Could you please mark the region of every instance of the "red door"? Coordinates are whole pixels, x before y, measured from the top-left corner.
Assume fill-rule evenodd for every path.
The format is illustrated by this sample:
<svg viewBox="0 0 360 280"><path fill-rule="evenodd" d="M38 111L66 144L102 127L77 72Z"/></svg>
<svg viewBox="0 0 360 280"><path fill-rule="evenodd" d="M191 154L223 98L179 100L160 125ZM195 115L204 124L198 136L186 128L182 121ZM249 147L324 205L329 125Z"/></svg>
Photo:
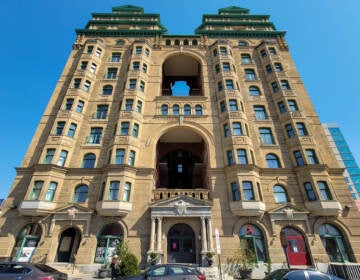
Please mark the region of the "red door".
<svg viewBox="0 0 360 280"><path fill-rule="evenodd" d="M290 265L311 265L311 261L310 258L304 239L302 235L299 231L295 229L290 227L286 227L281 230L285 233L287 243L286 252L287 252L288 260Z"/></svg>

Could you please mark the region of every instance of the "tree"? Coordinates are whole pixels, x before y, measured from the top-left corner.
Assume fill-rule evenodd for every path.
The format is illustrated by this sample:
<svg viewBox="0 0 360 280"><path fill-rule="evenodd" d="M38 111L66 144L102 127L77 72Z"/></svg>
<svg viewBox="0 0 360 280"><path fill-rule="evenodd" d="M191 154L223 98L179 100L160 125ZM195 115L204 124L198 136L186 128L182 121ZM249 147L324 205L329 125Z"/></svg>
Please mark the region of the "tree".
<svg viewBox="0 0 360 280"><path fill-rule="evenodd" d="M137 258L130 250L128 244L123 241L122 241L117 245L116 252L116 253L119 257L119 264L117 268L118 274L120 276L128 276L135 275L139 273L138 263L138 259Z"/></svg>

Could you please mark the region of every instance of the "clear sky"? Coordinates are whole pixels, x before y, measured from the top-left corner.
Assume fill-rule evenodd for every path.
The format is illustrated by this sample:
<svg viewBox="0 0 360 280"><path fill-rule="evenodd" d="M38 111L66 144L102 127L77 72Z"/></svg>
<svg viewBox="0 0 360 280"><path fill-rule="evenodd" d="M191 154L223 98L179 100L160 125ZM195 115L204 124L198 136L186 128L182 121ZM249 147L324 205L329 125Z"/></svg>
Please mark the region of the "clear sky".
<svg viewBox="0 0 360 280"><path fill-rule="evenodd" d="M360 162L360 109L360 19L359 14L360 0L303 0L299 1L289 0L110 0L34 0L30 1L20 0L0 0L0 11L1 36L0 45L0 91L3 116L0 151L0 198L6 197L15 177L15 167L19 167L38 124L66 62L76 35L74 30L85 26L93 12L111 12L111 7L129 4L143 7L147 13L159 13L163 24L168 30L168 34L194 34L194 30L201 24L203 14L216 14L219 8L231 6L238 6L250 9L251 14L269 14L277 29L287 31L286 39L290 47L290 51L310 97L322 122L334 122L338 123L358 163Z"/></svg>

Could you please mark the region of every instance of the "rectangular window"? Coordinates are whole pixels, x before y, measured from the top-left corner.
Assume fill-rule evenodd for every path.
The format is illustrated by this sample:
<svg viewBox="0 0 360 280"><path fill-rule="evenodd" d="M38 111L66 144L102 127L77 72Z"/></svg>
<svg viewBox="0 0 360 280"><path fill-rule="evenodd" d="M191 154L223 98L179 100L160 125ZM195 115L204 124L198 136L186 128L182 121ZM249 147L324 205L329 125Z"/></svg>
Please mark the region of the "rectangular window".
<svg viewBox="0 0 360 280"><path fill-rule="evenodd" d="M142 65L142 71L143 73L147 73L147 66L144 62Z"/></svg>
<svg viewBox="0 0 360 280"><path fill-rule="evenodd" d="M71 110L74 102L74 99L70 98L69 97L66 101L65 108L63 109L67 110Z"/></svg>
<svg viewBox="0 0 360 280"><path fill-rule="evenodd" d="M57 164L59 166L64 166L67 158L68 152L69 151L63 150L62 149L58 159Z"/></svg>
<svg viewBox="0 0 360 280"><path fill-rule="evenodd" d="M317 183L320 193L322 200L332 200L332 196L329 188L326 182L324 181L318 181Z"/></svg>
<svg viewBox="0 0 360 280"><path fill-rule="evenodd" d="M298 111L298 107L296 101L294 100L288 100L289 111Z"/></svg>
<svg viewBox="0 0 360 280"><path fill-rule="evenodd" d="M306 152L307 157L309 165L310 164L317 164L319 163L316 155L315 151L311 149L307 149Z"/></svg>
<svg viewBox="0 0 360 280"><path fill-rule="evenodd" d="M217 83L218 91L222 91L223 89L223 84L220 82Z"/></svg>
<svg viewBox="0 0 360 280"><path fill-rule="evenodd" d="M119 62L121 58L121 53L112 53L111 62Z"/></svg>
<svg viewBox="0 0 360 280"><path fill-rule="evenodd" d="M75 78L73 84L73 88L76 89L80 88L81 80L80 78Z"/></svg>
<svg viewBox="0 0 360 280"><path fill-rule="evenodd" d="M71 138L73 138L75 134L77 126L75 123L71 123L69 127L68 133L67 136Z"/></svg>
<svg viewBox="0 0 360 280"><path fill-rule="evenodd" d="M220 72L220 68L219 64L216 64L215 67L215 72L216 74Z"/></svg>
<svg viewBox="0 0 360 280"><path fill-rule="evenodd" d="M110 184L108 196L108 200L118 200L119 189L120 187L120 182L118 181L111 181Z"/></svg>
<svg viewBox="0 0 360 280"><path fill-rule="evenodd" d="M235 136L239 136L243 135L242 127L240 122L234 122L232 123L233 131L233 135Z"/></svg>
<svg viewBox="0 0 360 280"><path fill-rule="evenodd" d="M223 71L226 72L230 72L231 68L230 67L230 63L226 62L223 62L222 66L223 64Z"/></svg>
<svg viewBox="0 0 360 280"><path fill-rule="evenodd" d="M248 161L246 151L245 149L237 149L237 156L238 164L248 164Z"/></svg>
<svg viewBox="0 0 360 280"><path fill-rule="evenodd" d="M58 122L56 127L55 132L54 134L57 135L62 135L65 125L65 122Z"/></svg>
<svg viewBox="0 0 360 280"><path fill-rule="evenodd" d="M116 79L117 75L117 68L108 68L106 76L106 79Z"/></svg>
<svg viewBox="0 0 360 280"><path fill-rule="evenodd" d="M290 90L291 89L289 84L287 80L281 80L281 88L284 90Z"/></svg>
<svg viewBox="0 0 360 280"><path fill-rule="evenodd" d="M98 48L97 48L95 52L95 55L98 57L100 57L102 52L102 49Z"/></svg>
<svg viewBox="0 0 360 280"><path fill-rule="evenodd" d="M29 200L30 199L31 200L39 200L40 195L44 182L45 181L35 181L34 186L30 194Z"/></svg>
<svg viewBox="0 0 360 280"><path fill-rule="evenodd" d="M267 115L265 109L265 107L263 106L254 106L253 109L254 107L255 119L258 120L265 120L267 119Z"/></svg>
<svg viewBox="0 0 360 280"><path fill-rule="evenodd" d="M285 127L287 134L288 138L293 138L295 135L295 133L291 124L287 124Z"/></svg>
<svg viewBox="0 0 360 280"><path fill-rule="evenodd" d="M77 106L75 110L75 112L81 113L83 109L84 105L84 102L80 100L79 100L77 104Z"/></svg>
<svg viewBox="0 0 360 280"><path fill-rule="evenodd" d="M276 51L275 48L271 47L267 50L269 50L269 54L272 55L276 55Z"/></svg>
<svg viewBox="0 0 360 280"><path fill-rule="evenodd" d="M299 150L297 150L293 152L294 154L294 155L296 162L297 166L302 166L304 165L304 161L301 153Z"/></svg>
<svg viewBox="0 0 360 280"><path fill-rule="evenodd" d="M218 53L217 49L214 49L213 52L213 56L216 57L217 57Z"/></svg>
<svg viewBox="0 0 360 280"><path fill-rule="evenodd" d="M50 182L49 186L45 195L45 199L44 200L49 202L53 201L57 187L58 184L55 182Z"/></svg>
<svg viewBox="0 0 360 280"><path fill-rule="evenodd" d="M86 80L83 86L83 90L87 92L89 91L91 84L91 82L87 80Z"/></svg>
<svg viewBox="0 0 360 280"><path fill-rule="evenodd" d="M95 114L95 119L106 119L107 117L108 109L108 105L98 105L97 108L97 110Z"/></svg>
<svg viewBox="0 0 360 280"><path fill-rule="evenodd" d="M141 101L137 101L136 112L141 113L142 109L142 102Z"/></svg>
<svg viewBox="0 0 360 280"><path fill-rule="evenodd" d="M227 154L227 158L228 164L229 166L234 165L234 163L233 154L231 150L229 150L225 153Z"/></svg>
<svg viewBox="0 0 360 280"><path fill-rule="evenodd" d="M227 80L225 81L226 83L226 89L229 90L234 90L234 85L233 80Z"/></svg>
<svg viewBox="0 0 360 280"><path fill-rule="evenodd" d="M255 197L252 182L248 181L243 181L242 183L244 198L245 201L250 201L255 200Z"/></svg>
<svg viewBox="0 0 360 280"><path fill-rule="evenodd" d="M142 46L136 46L135 49L135 54L142 54Z"/></svg>
<svg viewBox="0 0 360 280"><path fill-rule="evenodd" d="M275 93L279 91L279 88L277 82L272 82L271 85L274 93Z"/></svg>
<svg viewBox="0 0 360 280"><path fill-rule="evenodd" d="M134 166L136 153L135 151L131 150L129 154L129 160L128 164L131 166Z"/></svg>
<svg viewBox="0 0 360 280"><path fill-rule="evenodd" d="M80 70L86 70L88 63L88 61L81 61L80 68Z"/></svg>
<svg viewBox="0 0 360 280"><path fill-rule="evenodd" d="M137 71L140 70L140 62L136 61L132 63L134 64L133 65L132 69Z"/></svg>
<svg viewBox="0 0 360 280"><path fill-rule="evenodd" d="M267 54L265 50L264 49L260 51L261 57L263 58L267 57Z"/></svg>
<svg viewBox="0 0 360 280"><path fill-rule="evenodd" d="M229 102L229 110L232 111L238 111L238 107L237 100L233 99L230 99Z"/></svg>
<svg viewBox="0 0 360 280"><path fill-rule="evenodd" d="M228 124L224 124L223 126L224 136L225 138L230 136L229 124L228 126Z"/></svg>
<svg viewBox="0 0 360 280"><path fill-rule="evenodd" d="M254 70L252 69L245 69L245 79L248 80L256 80L256 75Z"/></svg>
<svg viewBox="0 0 360 280"><path fill-rule="evenodd" d="M115 160L115 164L124 164L125 150L123 149L117 149L116 152Z"/></svg>
<svg viewBox="0 0 360 280"><path fill-rule="evenodd" d="M134 90L136 89L136 85L137 81L136 79L130 79L129 82L129 89Z"/></svg>
<svg viewBox="0 0 360 280"><path fill-rule="evenodd" d="M121 124L120 135L125 136L127 136L129 133L129 129L130 123L128 122L122 122Z"/></svg>
<svg viewBox="0 0 360 280"><path fill-rule="evenodd" d="M239 201L240 199L240 194L238 184L235 182L231 182L231 186L232 200L235 201Z"/></svg>
<svg viewBox="0 0 360 280"><path fill-rule="evenodd" d="M271 129L269 128L259 128L259 131L262 144L275 144L272 134Z"/></svg>
<svg viewBox="0 0 360 280"><path fill-rule="evenodd" d="M282 67L281 63L275 63L274 66L276 72L282 72L283 71L283 67Z"/></svg>
<svg viewBox="0 0 360 280"><path fill-rule="evenodd" d="M220 53L222 56L226 56L227 54L227 48L225 47L220 47Z"/></svg>
<svg viewBox="0 0 360 280"><path fill-rule="evenodd" d="M55 153L55 149L48 149L47 148L46 153L43 163L46 164L51 164Z"/></svg>
<svg viewBox="0 0 360 280"><path fill-rule="evenodd" d="M132 132L132 136L136 138L137 136L138 138L139 128L139 124L135 123L134 123Z"/></svg>
<svg viewBox="0 0 360 280"><path fill-rule="evenodd" d="M149 57L150 53L150 50L147 48L145 48L145 56L148 57Z"/></svg>
<svg viewBox="0 0 360 280"><path fill-rule="evenodd" d="M90 54L93 52L94 46L90 45L87 47L87 53Z"/></svg>
<svg viewBox="0 0 360 280"><path fill-rule="evenodd" d="M144 92L145 90L145 82L144 81L140 81L140 85L139 88L141 92Z"/></svg>
<svg viewBox="0 0 360 280"><path fill-rule="evenodd" d="M94 127L96 128L91 128L90 135L89 135L87 143L90 144L100 144L102 133L102 128Z"/></svg>
<svg viewBox="0 0 360 280"><path fill-rule="evenodd" d="M126 99L125 104L125 110L128 111L132 111L133 109L133 99Z"/></svg>
<svg viewBox="0 0 360 280"><path fill-rule="evenodd" d="M308 201L313 201L317 200L316 197L316 196L311 183L310 182L306 182L305 184L304 182L304 187Z"/></svg>
<svg viewBox="0 0 360 280"><path fill-rule="evenodd" d="M251 64L252 62L252 60L250 54L241 54L241 63L244 64Z"/></svg>
<svg viewBox="0 0 360 280"><path fill-rule="evenodd" d="M266 71L268 74L272 73L272 69L271 65L267 64L269 65L266 65L265 69L266 67Z"/></svg>
<svg viewBox="0 0 360 280"><path fill-rule="evenodd" d="M226 106L225 101L221 101L220 104L220 109L221 113L222 113L226 112Z"/></svg>
<svg viewBox="0 0 360 280"><path fill-rule="evenodd" d="M123 196L122 200L125 201L130 201L131 184L130 182L125 182L123 194Z"/></svg>
<svg viewBox="0 0 360 280"><path fill-rule="evenodd" d="M278 106L280 114L281 113L285 113L286 112L286 108L284 102L280 101L282 102L278 102Z"/></svg>
<svg viewBox="0 0 360 280"><path fill-rule="evenodd" d="M89 70L91 73L95 73L97 66L96 64L92 63Z"/></svg>
<svg viewBox="0 0 360 280"><path fill-rule="evenodd" d="M299 137L300 136L304 136L308 135L308 133L304 123L296 123L297 128L298 132Z"/></svg>

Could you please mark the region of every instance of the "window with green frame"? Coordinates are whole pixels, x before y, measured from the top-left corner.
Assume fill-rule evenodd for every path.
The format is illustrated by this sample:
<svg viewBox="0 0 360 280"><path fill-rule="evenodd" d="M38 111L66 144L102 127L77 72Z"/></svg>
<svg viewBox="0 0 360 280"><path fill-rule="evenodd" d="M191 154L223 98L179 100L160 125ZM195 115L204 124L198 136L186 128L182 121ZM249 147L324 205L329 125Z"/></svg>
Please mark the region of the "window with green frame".
<svg viewBox="0 0 360 280"><path fill-rule="evenodd" d="M120 224L115 223L111 223L104 226L99 235L98 236L97 245L94 263L110 263L113 253L118 245L123 239L123 230Z"/></svg>
<svg viewBox="0 0 360 280"><path fill-rule="evenodd" d="M42 188L44 184L44 181L35 181L34 186L30 194L29 199L32 200L39 200L40 195Z"/></svg>
<svg viewBox="0 0 360 280"><path fill-rule="evenodd" d="M256 263L257 262L266 262L267 259L267 255L264 240L263 235L259 228L254 225L250 224L246 224L241 227L239 231L240 245L242 249L246 250L250 250L255 256Z"/></svg>
<svg viewBox="0 0 360 280"><path fill-rule="evenodd" d="M37 246L42 234L42 229L40 224L34 223L25 225L19 232L10 258L17 260L15 261L29 262L35 252Z"/></svg>

